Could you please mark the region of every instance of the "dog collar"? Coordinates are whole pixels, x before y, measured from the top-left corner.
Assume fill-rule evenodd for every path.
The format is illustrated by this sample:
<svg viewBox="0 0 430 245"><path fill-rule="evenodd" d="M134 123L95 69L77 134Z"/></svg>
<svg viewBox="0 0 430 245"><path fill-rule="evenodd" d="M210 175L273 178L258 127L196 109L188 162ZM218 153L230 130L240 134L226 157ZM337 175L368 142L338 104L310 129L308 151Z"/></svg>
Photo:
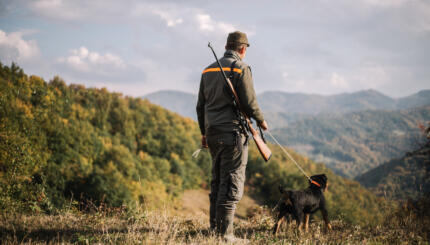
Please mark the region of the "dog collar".
<svg viewBox="0 0 430 245"><path fill-rule="evenodd" d="M321 187L321 185L317 182L313 180L311 180L311 183L317 185L315 186Z"/></svg>

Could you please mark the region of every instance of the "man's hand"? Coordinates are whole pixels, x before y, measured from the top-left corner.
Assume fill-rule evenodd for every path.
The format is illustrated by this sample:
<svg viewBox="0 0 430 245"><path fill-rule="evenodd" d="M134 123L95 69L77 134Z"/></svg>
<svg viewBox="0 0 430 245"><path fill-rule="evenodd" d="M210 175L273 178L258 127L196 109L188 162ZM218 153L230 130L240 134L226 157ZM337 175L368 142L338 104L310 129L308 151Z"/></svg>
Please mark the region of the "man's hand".
<svg viewBox="0 0 430 245"><path fill-rule="evenodd" d="M266 121L264 120L263 122L258 124L259 127L261 127L261 129L266 130L268 129L268 126Z"/></svg>
<svg viewBox="0 0 430 245"><path fill-rule="evenodd" d="M205 135L202 135L201 143L201 147L204 148L208 148L208 147Z"/></svg>

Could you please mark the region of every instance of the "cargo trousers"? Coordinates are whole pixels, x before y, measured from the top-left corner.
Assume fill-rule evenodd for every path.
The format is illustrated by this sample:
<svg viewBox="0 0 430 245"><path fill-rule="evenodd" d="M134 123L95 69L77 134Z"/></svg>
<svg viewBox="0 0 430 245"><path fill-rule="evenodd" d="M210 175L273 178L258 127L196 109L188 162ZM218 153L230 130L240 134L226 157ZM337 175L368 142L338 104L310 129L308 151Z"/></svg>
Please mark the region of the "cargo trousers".
<svg viewBox="0 0 430 245"><path fill-rule="evenodd" d="M212 230L216 230L221 235L233 235L233 221L236 205L241 199L243 195L245 178L245 173L248 157L248 144L245 136L238 131L228 133L224 133L213 135L207 135L207 141L212 159L212 169L211 192L209 195L210 201L210 226Z"/></svg>

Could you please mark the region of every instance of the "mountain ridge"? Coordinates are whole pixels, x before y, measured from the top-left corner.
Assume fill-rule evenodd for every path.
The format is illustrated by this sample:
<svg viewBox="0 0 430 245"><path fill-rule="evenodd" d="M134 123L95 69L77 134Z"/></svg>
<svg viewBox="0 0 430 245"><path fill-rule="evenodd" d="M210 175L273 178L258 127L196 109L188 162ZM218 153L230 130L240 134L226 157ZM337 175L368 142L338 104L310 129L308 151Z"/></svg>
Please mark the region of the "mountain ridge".
<svg viewBox="0 0 430 245"><path fill-rule="evenodd" d="M398 98L393 98L373 89L369 89L350 93L343 93L331 95L326 95L299 93L276 91L267 91L257 95L259 104L263 112L272 114L277 112L297 114L314 115L325 113L331 113L334 111L341 113L345 113L354 111L375 110L394 110L405 109L427 105L430 105L430 90L422 90L410 95ZM185 116L196 120L194 106L197 101L197 95L191 93L174 90L162 90L142 96L154 103Z"/></svg>

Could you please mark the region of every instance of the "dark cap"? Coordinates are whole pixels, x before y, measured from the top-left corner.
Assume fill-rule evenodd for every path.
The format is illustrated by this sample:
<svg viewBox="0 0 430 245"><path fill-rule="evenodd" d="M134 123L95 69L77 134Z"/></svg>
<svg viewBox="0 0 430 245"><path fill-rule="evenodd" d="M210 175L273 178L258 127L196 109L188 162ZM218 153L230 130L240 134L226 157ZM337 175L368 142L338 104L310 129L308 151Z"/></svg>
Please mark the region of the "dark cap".
<svg viewBox="0 0 430 245"><path fill-rule="evenodd" d="M236 32L229 33L227 40L227 43L238 43L245 44L249 47L250 46L248 41L247 36L245 33L238 31L234 31Z"/></svg>

